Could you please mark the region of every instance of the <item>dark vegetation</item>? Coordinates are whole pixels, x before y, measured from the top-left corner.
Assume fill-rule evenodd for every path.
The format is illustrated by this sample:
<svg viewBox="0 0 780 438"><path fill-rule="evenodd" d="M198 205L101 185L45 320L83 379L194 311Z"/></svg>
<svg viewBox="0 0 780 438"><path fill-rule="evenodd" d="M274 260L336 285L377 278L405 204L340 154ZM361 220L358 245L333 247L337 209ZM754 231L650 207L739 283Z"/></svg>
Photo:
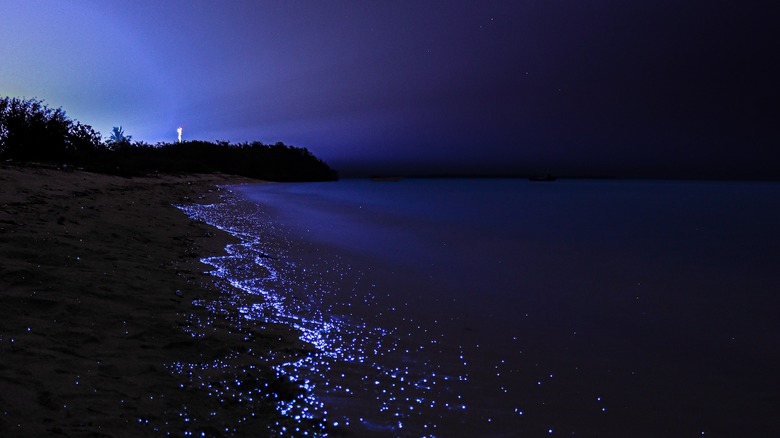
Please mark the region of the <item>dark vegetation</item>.
<svg viewBox="0 0 780 438"><path fill-rule="evenodd" d="M51 109L44 102L34 99L26 100L7 97L0 99L0 159L7 160L77 166L89 171L127 176L138 176L153 173L223 173L274 181L321 181L338 179L337 173L306 149L278 143L270 146L259 142L233 144L226 142L188 141L180 143L160 143L153 145L142 142L132 142L121 128L115 128L109 140L103 141L100 134L91 127L69 119L62 109Z"/></svg>

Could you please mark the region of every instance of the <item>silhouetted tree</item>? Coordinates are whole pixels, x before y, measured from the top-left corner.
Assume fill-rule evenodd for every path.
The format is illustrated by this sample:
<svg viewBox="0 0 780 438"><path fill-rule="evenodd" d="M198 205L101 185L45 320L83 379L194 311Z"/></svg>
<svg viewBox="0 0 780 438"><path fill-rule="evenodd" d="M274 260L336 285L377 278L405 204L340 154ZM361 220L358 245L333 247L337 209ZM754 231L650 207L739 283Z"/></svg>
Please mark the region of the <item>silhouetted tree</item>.
<svg viewBox="0 0 780 438"><path fill-rule="evenodd" d="M121 126L112 128L112 133L107 142L109 146L114 148L129 145L133 136L126 135L122 127Z"/></svg>
<svg viewBox="0 0 780 438"><path fill-rule="evenodd" d="M78 153L89 153L104 148L100 133L94 130L91 126L83 124L79 122L72 122L68 136L68 142L71 149Z"/></svg>
<svg viewBox="0 0 780 438"><path fill-rule="evenodd" d="M69 120L62 109L50 109L41 101L35 99L27 100L6 97L0 100L0 159L11 159L23 161L68 162L92 171L131 176L158 172L169 173L207 173L218 172L258 179L281 181L318 181L339 179L337 173L326 164L305 149L286 145L280 142L273 145L266 145L260 142L233 144L223 141L216 142L194 141L158 144L153 146L142 142L131 143L131 136L125 134L121 126L113 128L111 136L102 144L100 134L87 125Z"/></svg>
<svg viewBox="0 0 780 438"><path fill-rule="evenodd" d="M35 99L26 100L6 97L0 100L0 157L7 159L49 161L61 161L83 152L88 152L101 146L100 135L89 126L69 120L61 108L51 109L42 101Z"/></svg>

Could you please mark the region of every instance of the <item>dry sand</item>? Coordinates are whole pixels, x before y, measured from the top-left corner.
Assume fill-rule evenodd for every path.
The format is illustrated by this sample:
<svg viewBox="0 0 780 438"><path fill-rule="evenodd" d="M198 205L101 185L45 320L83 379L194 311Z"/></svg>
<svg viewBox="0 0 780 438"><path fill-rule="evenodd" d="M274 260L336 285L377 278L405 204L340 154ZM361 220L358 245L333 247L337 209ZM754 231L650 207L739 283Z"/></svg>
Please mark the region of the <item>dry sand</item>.
<svg viewBox="0 0 780 438"><path fill-rule="evenodd" d="M228 432L263 436L268 423L279 421L272 400L259 400L250 406L230 404L229 397L210 397L211 388L225 383L218 371L205 371L191 378L170 371L172 362L207 364L251 348L255 355L272 350L301 351L296 334L278 326L247 334L200 306L193 305L193 299L214 300L220 293L197 257L222 253L230 237L188 217L170 204L214 201L218 197L216 184L236 183L242 180L224 176L150 177L130 179L75 171L0 165L0 436L136 436L168 431L178 437L185 431L203 431L210 436ZM275 388L277 393L291 392L266 365L243 367L244 376L229 375L251 385ZM204 337L194 338L187 333L197 321L210 320Z"/></svg>

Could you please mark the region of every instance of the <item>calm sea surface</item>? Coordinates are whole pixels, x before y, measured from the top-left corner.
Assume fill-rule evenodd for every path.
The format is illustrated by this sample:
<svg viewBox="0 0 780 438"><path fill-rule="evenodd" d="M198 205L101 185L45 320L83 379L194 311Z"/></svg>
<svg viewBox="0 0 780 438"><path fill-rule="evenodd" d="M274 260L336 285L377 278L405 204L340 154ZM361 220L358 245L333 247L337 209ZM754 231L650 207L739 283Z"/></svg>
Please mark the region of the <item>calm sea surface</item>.
<svg viewBox="0 0 780 438"><path fill-rule="evenodd" d="M297 400L278 404L281 412L294 419L323 419L331 433L345 427L359 436L554 436L618 437L771 436L780 428L780 185L763 183L576 181L444 180L354 181L302 184L262 184L230 187L234 194L222 204L186 207L186 213L234 233L242 242L207 260L235 294L245 296L234 320L242 324L282 324L297 328L314 352L304 357L249 359L274 361L277 372L297 381L305 391Z"/></svg>

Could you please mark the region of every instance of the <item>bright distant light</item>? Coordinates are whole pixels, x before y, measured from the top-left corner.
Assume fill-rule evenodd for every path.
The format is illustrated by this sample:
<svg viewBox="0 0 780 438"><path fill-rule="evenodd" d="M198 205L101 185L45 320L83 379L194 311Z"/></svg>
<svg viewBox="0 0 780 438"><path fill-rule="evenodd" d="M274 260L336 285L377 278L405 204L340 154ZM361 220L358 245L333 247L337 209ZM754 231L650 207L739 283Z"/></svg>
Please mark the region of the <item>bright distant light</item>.
<svg viewBox="0 0 780 438"><path fill-rule="evenodd" d="M182 128L181 126L177 128L178 138L178 142L181 143L182 141L182 136L183 126Z"/></svg>

